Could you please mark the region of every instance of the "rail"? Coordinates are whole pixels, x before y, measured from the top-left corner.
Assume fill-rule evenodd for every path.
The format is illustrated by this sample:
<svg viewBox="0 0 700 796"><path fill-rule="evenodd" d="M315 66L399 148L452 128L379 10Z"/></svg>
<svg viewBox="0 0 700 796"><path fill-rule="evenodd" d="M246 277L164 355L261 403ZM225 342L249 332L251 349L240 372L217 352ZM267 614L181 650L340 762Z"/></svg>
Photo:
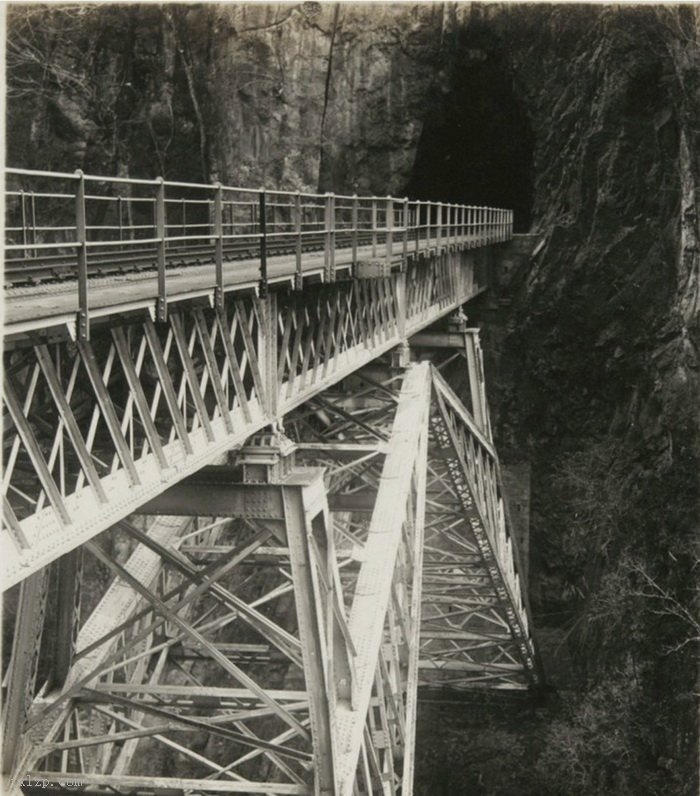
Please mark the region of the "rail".
<svg viewBox="0 0 700 796"><path fill-rule="evenodd" d="M225 266L237 260L256 259L259 263L259 284L263 296L268 287L268 259L281 255L290 256L291 268L301 284L305 252L322 252L326 277L333 280L337 251L344 250L353 265L359 256L397 260L433 247L481 246L508 240L512 234L512 210L403 198L244 188L215 183L207 184L88 175L80 171L67 173L8 168L6 172L5 283L11 286L66 279L76 281L79 298L79 319L86 325L89 314L88 278L134 270L157 271L156 307L159 319L166 319L169 270L186 265L214 264L213 285L202 285L223 300Z"/></svg>

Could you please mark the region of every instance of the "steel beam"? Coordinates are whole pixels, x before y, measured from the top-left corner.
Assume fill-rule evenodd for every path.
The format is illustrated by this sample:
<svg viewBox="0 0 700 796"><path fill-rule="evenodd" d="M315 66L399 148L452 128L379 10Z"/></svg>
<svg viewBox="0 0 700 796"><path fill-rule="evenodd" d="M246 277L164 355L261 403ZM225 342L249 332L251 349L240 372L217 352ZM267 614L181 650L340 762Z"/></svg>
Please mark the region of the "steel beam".
<svg viewBox="0 0 700 796"><path fill-rule="evenodd" d="M357 695L354 705L339 703L337 718L337 741L340 755L337 791L340 796L352 795L378 657L383 637L384 618L388 608L396 558L411 497L414 473L421 466L418 460L422 437L426 435L430 392L429 370L426 363L409 368L403 384L375 506L364 550L364 559L358 577L349 618L350 631L357 653Z"/></svg>

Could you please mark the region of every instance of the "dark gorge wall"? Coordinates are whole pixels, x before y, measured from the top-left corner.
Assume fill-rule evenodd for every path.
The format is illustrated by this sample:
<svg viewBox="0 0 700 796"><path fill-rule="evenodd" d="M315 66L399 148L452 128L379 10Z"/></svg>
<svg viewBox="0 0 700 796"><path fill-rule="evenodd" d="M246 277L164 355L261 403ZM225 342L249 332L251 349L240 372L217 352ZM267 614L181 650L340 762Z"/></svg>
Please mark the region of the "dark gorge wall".
<svg viewBox="0 0 700 796"><path fill-rule="evenodd" d="M515 207L519 228L538 235L536 255L513 276L510 308L498 331L485 327L487 370L501 374L490 386L502 456L530 462L532 468L531 589L544 652L561 696L536 711L529 707L478 715L480 730L475 732L463 709L451 725L425 711L417 785L420 793L689 794L696 792L694 777L698 544L698 222L700 57L697 7L513 6L460 4L334 5L309 2L297 5L87 6L65 10L14 6L8 17L8 161L10 165L185 179L214 179L248 185L400 194Z"/></svg>
<svg viewBox="0 0 700 796"><path fill-rule="evenodd" d="M409 179L428 99L441 63L444 11L439 5L395 6L338 6L309 2L296 5L195 5L151 6L12 7L8 22L8 162L17 165L67 169L184 179L220 178L230 184L256 185L264 183L289 188L399 192Z"/></svg>

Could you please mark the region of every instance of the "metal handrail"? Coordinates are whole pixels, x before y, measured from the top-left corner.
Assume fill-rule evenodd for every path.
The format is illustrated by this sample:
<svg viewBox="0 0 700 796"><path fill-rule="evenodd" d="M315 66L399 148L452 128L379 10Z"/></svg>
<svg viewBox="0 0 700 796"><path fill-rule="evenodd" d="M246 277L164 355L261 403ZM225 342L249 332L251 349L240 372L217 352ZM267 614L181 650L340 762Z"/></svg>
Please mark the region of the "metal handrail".
<svg viewBox="0 0 700 796"><path fill-rule="evenodd" d="M79 327L81 332L89 330L88 271L101 264L89 252L108 250L113 259L144 246L143 260L147 267L156 264L158 280L158 318L166 319L168 253L192 251L198 262L203 257L216 263L216 284L212 286L219 302L223 300L223 261L238 241L244 255L250 257L249 246L255 244L260 265L260 290L267 290L267 259L281 249L295 251L293 273L301 287L303 249L318 241L327 280L335 278L336 249L347 249L356 264L360 242L371 246L372 255L394 262L396 244L403 259L418 252L424 243L430 248L489 245L512 237L512 210L411 199L404 197L307 192L154 179L150 180L12 168L6 168L6 207L5 250L16 255L6 260L13 273L54 267L58 257L71 276L74 263L79 295ZM105 194L94 191L97 184L105 187Z"/></svg>

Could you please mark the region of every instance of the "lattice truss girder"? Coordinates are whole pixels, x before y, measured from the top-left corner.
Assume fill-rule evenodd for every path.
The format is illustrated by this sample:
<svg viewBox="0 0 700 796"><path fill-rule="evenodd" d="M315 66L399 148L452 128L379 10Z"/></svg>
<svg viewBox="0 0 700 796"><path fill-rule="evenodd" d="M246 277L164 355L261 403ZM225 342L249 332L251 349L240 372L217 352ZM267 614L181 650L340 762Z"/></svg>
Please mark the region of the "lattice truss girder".
<svg viewBox="0 0 700 796"><path fill-rule="evenodd" d="M286 413L473 296L481 289L475 282L473 254L456 250L411 259L402 272L375 279L357 279L304 287L303 292L275 290L265 300L250 294L229 294L222 310L194 302L172 306L167 323L154 323L147 313L93 321L90 341L42 338L37 333L5 342L3 425L3 528L0 534L0 574L6 589L128 515L149 498L238 445L257 430L282 418Z"/></svg>
<svg viewBox="0 0 700 796"><path fill-rule="evenodd" d="M430 445L426 507L420 659L420 685L458 689L480 688L523 689L539 682L534 649L528 621L527 596L519 575L519 556L502 490L499 461L493 443L483 387L483 366L477 332L471 329L465 333L463 355L468 362L472 412L465 407L436 368L432 366L433 396L430 424Z"/></svg>
<svg viewBox="0 0 700 796"><path fill-rule="evenodd" d="M88 788L151 792L167 789L192 792L295 793L411 793L417 681L421 557L430 385L428 365L416 365L404 374L353 377L352 397L328 393L291 414L286 431L299 440L298 463L277 485L250 485L255 494L238 519L165 517L122 521L117 529L83 546L93 580L98 573L114 578L91 612L80 608L79 579L61 581L62 607L47 606L52 618L77 631L61 656L69 661L62 671L50 671L51 682L35 693L38 650L46 655L46 638L39 644L48 583L60 567L47 568L22 582L18 618L26 627L25 636L17 635L7 685L5 730L22 729L5 748L5 768L26 779L49 781L56 787L79 778ZM216 508L232 488L210 491L201 499ZM47 653L66 645L64 636Z"/></svg>

